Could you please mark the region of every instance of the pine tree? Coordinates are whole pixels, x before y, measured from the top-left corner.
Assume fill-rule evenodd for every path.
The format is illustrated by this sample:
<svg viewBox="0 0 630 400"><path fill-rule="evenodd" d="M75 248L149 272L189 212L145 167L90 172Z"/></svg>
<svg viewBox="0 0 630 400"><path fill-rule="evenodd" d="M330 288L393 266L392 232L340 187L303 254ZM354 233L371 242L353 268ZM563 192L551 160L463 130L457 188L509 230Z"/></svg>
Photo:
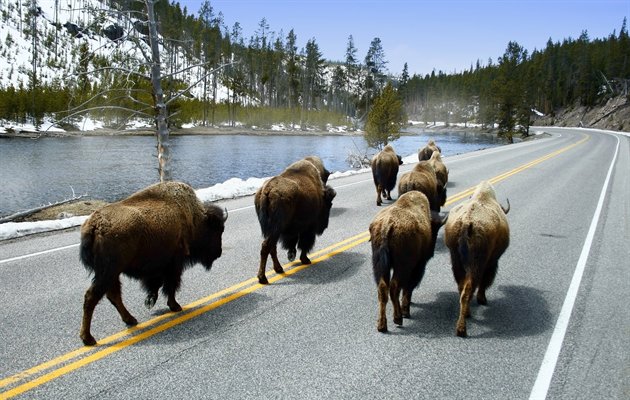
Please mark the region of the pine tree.
<svg viewBox="0 0 630 400"><path fill-rule="evenodd" d="M360 94L358 92L358 85L355 84L358 81L360 68L358 64L359 62L356 55L357 54L357 50L354 44L354 40L352 34L348 38L345 61L344 65L346 69L346 108L345 112L347 116L354 117L358 99L360 98ZM352 85L356 87L353 89Z"/></svg>
<svg viewBox="0 0 630 400"><path fill-rule="evenodd" d="M402 102L398 94L390 82L385 87L380 95L375 99L374 104L369 113L365 130L365 139L369 146L380 149L392 141L400 138L400 129L405 125L407 118L404 112Z"/></svg>
<svg viewBox="0 0 630 400"><path fill-rule="evenodd" d="M310 39L306 44L304 60L302 87L302 130L306 130L306 123L308 120L308 111L317 107L317 103L321 96L324 85L324 60L315 39Z"/></svg>

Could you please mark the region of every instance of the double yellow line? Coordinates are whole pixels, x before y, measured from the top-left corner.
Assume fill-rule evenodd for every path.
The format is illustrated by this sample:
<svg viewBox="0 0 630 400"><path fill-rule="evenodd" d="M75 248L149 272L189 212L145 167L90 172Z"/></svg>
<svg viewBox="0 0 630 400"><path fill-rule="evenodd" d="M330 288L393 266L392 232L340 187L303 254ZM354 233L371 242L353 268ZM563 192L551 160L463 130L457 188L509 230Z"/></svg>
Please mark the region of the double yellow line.
<svg viewBox="0 0 630 400"><path fill-rule="evenodd" d="M100 340L98 347L89 347L85 346L23 371L19 373L0 380L0 389L30 378L53 368L55 369L18 386L0 393L0 399L7 399L28 391L87 365L104 358L114 353L224 305L266 286L258 283L257 278L251 278L184 306L182 312L176 314L170 313L164 314ZM284 265L285 273L280 275L272 271L267 274L270 283L275 282L359 245L369 240L369 231L364 231L352 237L310 254L312 264L304 265L296 261ZM585 135L584 139L490 179L490 182L494 184L567 151L587 141L590 137ZM449 198L445 205L450 205L472 194L476 187L471 187Z"/></svg>

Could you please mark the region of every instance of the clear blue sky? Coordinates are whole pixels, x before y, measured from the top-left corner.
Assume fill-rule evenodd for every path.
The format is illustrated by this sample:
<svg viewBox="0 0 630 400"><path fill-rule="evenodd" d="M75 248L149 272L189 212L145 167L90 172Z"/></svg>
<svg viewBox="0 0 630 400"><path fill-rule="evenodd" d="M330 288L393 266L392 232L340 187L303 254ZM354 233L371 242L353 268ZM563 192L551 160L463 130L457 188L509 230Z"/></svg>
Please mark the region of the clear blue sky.
<svg viewBox="0 0 630 400"><path fill-rule="evenodd" d="M516 41L531 53L535 49L543 49L550 37L554 42L570 37L576 40L585 29L591 39L606 37L614 31L618 34L625 16L630 20L630 0L495 0L477 1L451 0L437 1L412 0L368 1L352 0L209 0L215 14L223 13L225 24L231 29L235 22L240 22L246 42L256 31L262 18L266 19L271 31L285 35L293 28L297 36L299 49L303 48L309 39L314 38L325 59L344 61L349 35L353 36L358 58L362 63L373 38L380 37L390 72L399 74L407 61L410 74L426 74L434 70L449 73L467 69L479 59L485 65L490 57L495 62L504 52L509 41ZM179 0L180 5L187 7L189 14L196 15L202 0Z"/></svg>

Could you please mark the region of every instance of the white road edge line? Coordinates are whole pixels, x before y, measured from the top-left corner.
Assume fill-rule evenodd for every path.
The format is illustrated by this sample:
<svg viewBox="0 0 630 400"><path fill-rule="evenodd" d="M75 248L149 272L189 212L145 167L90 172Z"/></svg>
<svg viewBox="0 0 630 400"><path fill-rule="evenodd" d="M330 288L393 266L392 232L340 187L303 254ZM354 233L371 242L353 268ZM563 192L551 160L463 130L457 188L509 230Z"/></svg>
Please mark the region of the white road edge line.
<svg viewBox="0 0 630 400"><path fill-rule="evenodd" d="M618 136L614 136L617 140L616 150L609 168L590 227L588 232L568 290L551 338L529 398L531 400L541 400L546 398L566 333L574 305L590 251L608 188L610 179L617 157L619 151L620 141Z"/></svg>
<svg viewBox="0 0 630 400"><path fill-rule="evenodd" d="M2 260L0 260L0 264L8 263L10 262L28 258L35 256L46 254L75 247L79 247L79 243L65 246L37 252L11 258Z"/></svg>

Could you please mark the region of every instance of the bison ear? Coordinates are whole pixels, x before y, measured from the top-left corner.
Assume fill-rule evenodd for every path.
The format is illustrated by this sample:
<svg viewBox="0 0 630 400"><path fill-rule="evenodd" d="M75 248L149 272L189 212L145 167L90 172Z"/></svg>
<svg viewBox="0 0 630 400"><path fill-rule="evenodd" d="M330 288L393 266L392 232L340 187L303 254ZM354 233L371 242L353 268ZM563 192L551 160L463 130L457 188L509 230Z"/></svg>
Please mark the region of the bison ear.
<svg viewBox="0 0 630 400"><path fill-rule="evenodd" d="M323 183L326 184L329 177L331 173L326 169L324 168L323 174L322 175L323 179Z"/></svg>
<svg viewBox="0 0 630 400"><path fill-rule="evenodd" d="M398 161L399 161L399 165L402 165L403 164L402 157L399 155L397 155Z"/></svg>

